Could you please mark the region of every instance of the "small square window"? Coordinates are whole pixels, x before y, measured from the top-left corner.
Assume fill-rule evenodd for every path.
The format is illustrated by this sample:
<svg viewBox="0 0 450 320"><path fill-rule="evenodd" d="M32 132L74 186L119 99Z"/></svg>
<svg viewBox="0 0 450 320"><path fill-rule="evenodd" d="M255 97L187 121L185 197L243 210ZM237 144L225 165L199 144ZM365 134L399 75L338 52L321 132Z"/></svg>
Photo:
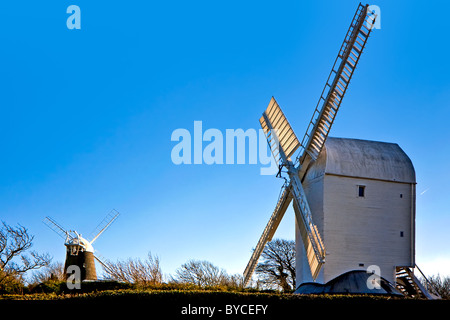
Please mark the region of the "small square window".
<svg viewBox="0 0 450 320"><path fill-rule="evenodd" d="M402 231L400 231L400 237L404 237L404 232Z"/></svg>
<svg viewBox="0 0 450 320"><path fill-rule="evenodd" d="M359 185L358 188L358 197L365 197L365 186Z"/></svg>

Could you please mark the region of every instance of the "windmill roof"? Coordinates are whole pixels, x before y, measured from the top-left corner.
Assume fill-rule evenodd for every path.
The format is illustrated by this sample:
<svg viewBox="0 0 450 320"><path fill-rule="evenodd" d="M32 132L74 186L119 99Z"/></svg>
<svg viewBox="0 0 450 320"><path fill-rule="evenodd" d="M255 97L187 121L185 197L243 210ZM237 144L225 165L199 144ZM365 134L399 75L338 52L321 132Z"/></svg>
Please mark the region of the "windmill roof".
<svg viewBox="0 0 450 320"><path fill-rule="evenodd" d="M329 137L326 141L323 149L317 160L309 170L307 174L307 179L311 179L326 174L330 174L354 177L409 183L416 183L415 176L415 171L410 159L402 149L397 144L393 143L355 139Z"/></svg>

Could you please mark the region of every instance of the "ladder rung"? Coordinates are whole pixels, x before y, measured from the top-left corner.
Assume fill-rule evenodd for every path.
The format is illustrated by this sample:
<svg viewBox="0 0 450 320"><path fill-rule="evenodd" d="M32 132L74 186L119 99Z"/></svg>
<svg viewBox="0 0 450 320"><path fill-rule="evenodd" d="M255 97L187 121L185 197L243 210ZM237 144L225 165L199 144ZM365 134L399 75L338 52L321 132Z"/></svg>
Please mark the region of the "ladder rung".
<svg viewBox="0 0 450 320"><path fill-rule="evenodd" d="M333 108L329 106L329 108L328 106L325 110L330 114L332 118L334 118L336 114L336 110L338 109Z"/></svg>
<svg viewBox="0 0 450 320"><path fill-rule="evenodd" d="M323 116L327 118L328 122L331 122L329 123L333 122L333 117L330 116L329 113L326 112L328 111L324 110Z"/></svg>
<svg viewBox="0 0 450 320"><path fill-rule="evenodd" d="M358 31L363 34L367 39L368 35L368 34L361 29Z"/></svg>
<svg viewBox="0 0 450 320"><path fill-rule="evenodd" d="M336 102L330 98L327 102L327 106L325 107L325 111L331 111L333 116L335 115L337 108L337 107L339 104L339 102Z"/></svg>
<svg viewBox="0 0 450 320"><path fill-rule="evenodd" d="M354 59L358 59L360 55L361 54L356 53L352 50L351 49L349 56L353 55Z"/></svg>
<svg viewBox="0 0 450 320"><path fill-rule="evenodd" d="M341 80L340 78L338 81L339 85L340 84L345 88L347 85L347 83L342 81Z"/></svg>
<svg viewBox="0 0 450 320"><path fill-rule="evenodd" d="M356 65L356 59L350 55L348 56L351 60L352 58L352 60Z"/></svg>
<svg viewBox="0 0 450 320"><path fill-rule="evenodd" d="M346 70L343 69L343 71L342 69L343 73L345 73L345 74L349 80L351 77L346 71Z"/></svg>
<svg viewBox="0 0 450 320"><path fill-rule="evenodd" d="M346 64L348 64L353 70L355 66L356 65L352 64L349 60L346 60Z"/></svg>
<svg viewBox="0 0 450 320"><path fill-rule="evenodd" d="M323 144L324 140L321 136L320 138L322 139L319 139L317 134L316 134L312 137L311 144L311 145L315 146L316 150L316 151L320 152L321 145Z"/></svg>
<svg viewBox="0 0 450 320"><path fill-rule="evenodd" d="M362 44L356 39L355 38L355 43L357 43L362 49L363 45L364 44Z"/></svg>
<svg viewBox="0 0 450 320"><path fill-rule="evenodd" d="M333 118L336 113L336 109L330 99L327 102L327 103L324 107L325 110L323 111L331 112L333 114Z"/></svg>
<svg viewBox="0 0 450 320"><path fill-rule="evenodd" d="M328 103L327 111L328 110L329 110L333 112L333 115L335 115L337 111L338 107L334 105L330 100Z"/></svg>
<svg viewBox="0 0 450 320"><path fill-rule="evenodd" d="M349 76L346 74L347 77L343 77L345 76L341 73L339 77L346 83L350 82L349 81Z"/></svg>
<svg viewBox="0 0 450 320"><path fill-rule="evenodd" d="M373 24L376 19L376 17L369 15L368 14L365 18L365 22L368 22Z"/></svg>
<svg viewBox="0 0 450 320"><path fill-rule="evenodd" d="M337 99L333 96L331 94L328 100L328 104L332 107L335 108L335 104L337 106L339 104L340 100L338 101L334 101Z"/></svg>
<svg viewBox="0 0 450 320"><path fill-rule="evenodd" d="M356 50L355 51L359 52L357 53L360 54L362 49L360 49L356 46L354 44L352 48Z"/></svg>
<svg viewBox="0 0 450 320"><path fill-rule="evenodd" d="M318 146L316 141L312 140L310 146L312 147L312 151L315 151L313 152L315 156L316 158L317 156L320 152L320 147Z"/></svg>
<svg viewBox="0 0 450 320"><path fill-rule="evenodd" d="M319 124L319 127L317 128L321 128L323 130L322 134L323 133L325 137L327 136L329 131L330 131L331 125L332 124L328 123L324 118Z"/></svg>
<svg viewBox="0 0 450 320"><path fill-rule="evenodd" d="M364 22L362 25L362 27L363 27L367 30L369 31L370 30Z"/></svg>
<svg viewBox="0 0 450 320"><path fill-rule="evenodd" d="M331 121L328 121L328 117L325 117L323 115L319 122L319 126L324 126L324 129L328 132L330 129L331 125Z"/></svg>
<svg viewBox="0 0 450 320"><path fill-rule="evenodd" d="M317 140L312 141L314 142L314 144L315 148L314 148L317 154L319 154L321 149L321 146L323 146L323 143Z"/></svg>
<svg viewBox="0 0 450 320"><path fill-rule="evenodd" d="M325 118L326 117L327 118L329 123L332 123L334 121L334 117L329 113L324 112L323 114Z"/></svg>
<svg viewBox="0 0 450 320"><path fill-rule="evenodd" d="M313 139L315 139L319 144L323 144L326 138L327 134L327 132L325 128L318 126L316 134ZM321 134L318 134L319 133Z"/></svg>
<svg viewBox="0 0 450 320"><path fill-rule="evenodd" d="M332 94L332 98L334 102L335 101L337 100L337 104L339 104L341 102L341 98L334 94Z"/></svg>
<svg viewBox="0 0 450 320"><path fill-rule="evenodd" d="M341 98L342 98L342 94L336 90L332 91L338 96Z"/></svg>
<svg viewBox="0 0 450 320"><path fill-rule="evenodd" d="M346 85L348 82L350 80L341 73L339 76L340 81L341 79Z"/></svg>
<svg viewBox="0 0 450 320"><path fill-rule="evenodd" d="M352 64L344 64L344 68L351 74L353 73L354 69L354 65ZM348 61L348 60L349 59L345 60Z"/></svg>

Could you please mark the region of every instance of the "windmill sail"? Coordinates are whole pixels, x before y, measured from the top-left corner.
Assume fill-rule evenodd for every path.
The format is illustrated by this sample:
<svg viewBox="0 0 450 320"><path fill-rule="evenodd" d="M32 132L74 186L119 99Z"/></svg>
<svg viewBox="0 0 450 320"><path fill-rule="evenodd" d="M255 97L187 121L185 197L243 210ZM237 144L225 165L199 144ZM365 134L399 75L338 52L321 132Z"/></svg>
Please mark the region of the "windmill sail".
<svg viewBox="0 0 450 320"><path fill-rule="evenodd" d="M304 149L299 155L297 159L303 166L302 174L307 170L307 163L303 164L311 160L315 161L320 153L327 137L351 79L354 71L368 39L376 17L368 14L368 5L363 5L360 3L354 16L333 66L309 124L301 144ZM306 158L309 158L306 162Z"/></svg>
<svg viewBox="0 0 450 320"><path fill-rule="evenodd" d="M73 238L69 232L67 231L54 220L48 216L43 220L43 223L60 236L61 238L65 239L68 237Z"/></svg>
<svg viewBox="0 0 450 320"><path fill-rule="evenodd" d="M283 163L288 160L300 145L300 144L293 130L275 99L272 97L268 106L259 121L265 134L273 155L278 164L281 160Z"/></svg>
<svg viewBox="0 0 450 320"><path fill-rule="evenodd" d="M244 273L245 278L244 283L247 285L265 245L272 237L291 200L294 199L294 208L296 219L301 235L312 276L316 279L325 261L325 250L323 241L317 227L313 221L311 211L302 184L302 180L311 162L317 159L324 145L341 103L375 21L376 17L368 14L368 6L360 3L351 23L322 93L301 143L299 142L281 109L273 97L259 121L269 143L272 153L280 167L286 166L289 177L289 187L285 187L273 214L256 247ZM290 159L300 146L302 150L297 156L294 164Z"/></svg>
<svg viewBox="0 0 450 320"><path fill-rule="evenodd" d="M271 241L273 236L287 209L292 199L292 196L290 190L290 186L284 184L280 193L280 196L274 211L260 238L256 247L254 250L252 255L244 272L244 286L247 286L256 267L259 259L267 242Z"/></svg>
<svg viewBox="0 0 450 320"><path fill-rule="evenodd" d="M100 255L98 251L94 254L95 261L96 260L97 260L107 272L112 273L110 274L114 273L114 269L113 271L111 268L106 261L108 261L101 255Z"/></svg>
<svg viewBox="0 0 450 320"><path fill-rule="evenodd" d="M323 241L317 227L314 223L312 219L311 213L307 199L299 179L296 175L291 180L293 195L294 193L294 208L297 224L299 228L311 272L313 279L316 279L325 260L325 250Z"/></svg>
<svg viewBox="0 0 450 320"><path fill-rule="evenodd" d="M308 203L295 168L290 158L300 145L290 124L275 99L272 97L269 105L260 120L261 125L265 133L274 156L277 161L281 161L281 165L286 166L291 182L289 185L285 184L282 189L281 195L274 211L261 237L244 272L244 285L247 285L250 280L265 246L272 238L292 199L295 199L294 206L298 223L302 234L303 242L308 253L308 259L314 279L316 278L324 261L325 252L321 238L314 223L313 223Z"/></svg>
<svg viewBox="0 0 450 320"><path fill-rule="evenodd" d="M96 228L94 232L91 234L96 234L92 239L90 242L92 245L96 239L116 220L120 213L117 211L113 209L99 224Z"/></svg>

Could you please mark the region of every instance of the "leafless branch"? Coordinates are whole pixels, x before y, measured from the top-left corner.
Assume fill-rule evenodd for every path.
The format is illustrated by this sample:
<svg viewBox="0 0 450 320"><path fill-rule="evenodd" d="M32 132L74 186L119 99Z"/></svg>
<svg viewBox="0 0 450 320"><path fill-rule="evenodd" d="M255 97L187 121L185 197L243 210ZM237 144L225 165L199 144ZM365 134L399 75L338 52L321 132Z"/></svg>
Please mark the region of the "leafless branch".
<svg viewBox="0 0 450 320"><path fill-rule="evenodd" d="M162 273L158 257L153 257L149 252L147 259L143 261L140 259L131 259L115 262L107 261L105 271L107 278L130 283L141 284L157 284L162 282Z"/></svg>
<svg viewBox="0 0 450 320"><path fill-rule="evenodd" d="M23 274L30 270L37 269L41 267L46 266L50 263L51 257L47 254L40 254L35 251L31 251L28 256L25 252L31 248L34 236L30 235L25 227L19 225L16 227L10 226L3 222L0 231L0 285L8 281L8 279L22 277Z"/></svg>

